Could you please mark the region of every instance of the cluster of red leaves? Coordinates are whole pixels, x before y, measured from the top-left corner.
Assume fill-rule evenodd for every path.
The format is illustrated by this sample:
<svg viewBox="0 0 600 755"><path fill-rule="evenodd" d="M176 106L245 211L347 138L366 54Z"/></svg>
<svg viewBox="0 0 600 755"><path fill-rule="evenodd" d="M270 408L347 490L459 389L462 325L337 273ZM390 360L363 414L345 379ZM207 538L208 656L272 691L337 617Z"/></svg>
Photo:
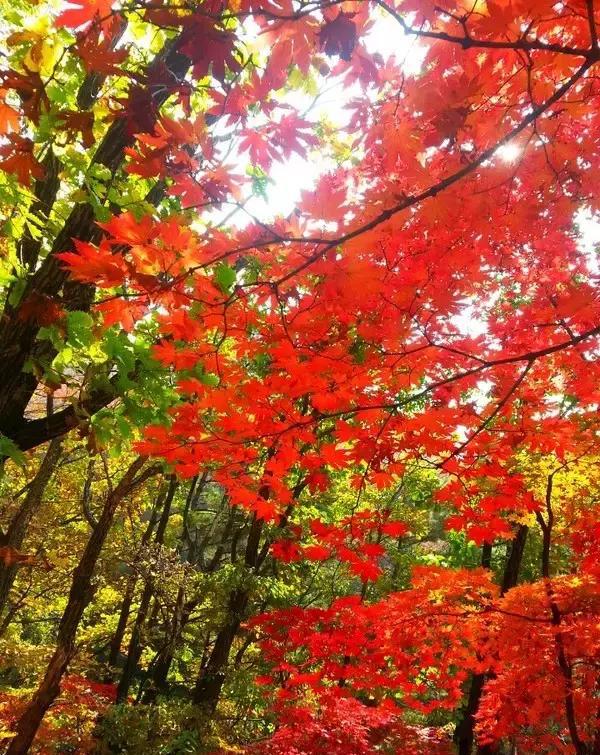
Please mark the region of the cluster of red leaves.
<svg viewBox="0 0 600 755"><path fill-rule="evenodd" d="M208 222L204 230L191 230L187 216L137 220L126 212L105 223L100 244L75 242L75 251L60 255L75 279L107 290L99 309L105 327L154 318L159 332L153 356L175 375L180 401L171 409L171 425L149 428L138 450L162 457L183 477L208 469L234 504L273 524L292 522L300 483L310 492L327 490L334 472L351 469L357 498L368 483L383 489L395 485L409 462L429 464L448 476L441 500L457 509L449 523L480 544L511 536L513 524L540 507L514 472L517 451L578 458L598 442L600 299L596 270L579 244L573 216L583 207L598 212L600 141L597 17L584 0L558 5L550 0L512 0L465 6L463 0L435 3L407 0L386 10L405 35L420 37L422 68L412 76L398 60L369 54L364 41L383 3L349 2L299 12L292 0L220 4L207 0L196 13L152 1L145 10L147 21L178 30L176 49L190 61L188 80L163 65L151 65L145 75L129 71L111 46L110 5L83 2L59 15L59 23L80 31L76 47L83 67L129 78L129 95L111 104L132 139L127 171L144 178L160 178L185 209L239 204L242 180L223 155L209 126L219 120L237 150L263 168L320 144L314 124L276 100L291 68L330 73L358 93L349 103L345 135L357 160L346 161L305 192L291 217L230 229ZM459 706L468 672L493 674L479 716L480 738L521 737L527 753L564 741L564 683L557 661L557 641L572 667L575 703L583 737L591 737L598 654L595 568L597 517L591 512L574 544L586 569L575 577L521 587L500 598L485 571L425 569L416 573L412 588L371 606L348 598L328 608L279 612L260 620L283 706L292 706L294 726L280 728L272 743L276 753L305 733L316 749L327 716L345 751L368 752L379 736L396 736L393 705L399 702L423 713ZM334 526L317 523L308 534L289 527L272 549L282 560L337 558L365 580L376 578L382 545L374 534L399 536L399 526L367 518ZM37 123L47 103L40 76L4 71L2 91L20 94L21 106L4 105L1 165L24 183L41 174L32 141L14 132L17 118ZM268 51L264 67L245 66L243 45L229 20L250 15ZM192 115L192 84L205 79L209 109L202 120ZM171 96L183 117L159 117L161 104ZM89 141L89 124L71 120L71 130ZM560 627L552 616L551 603L564 618ZM481 327L465 328L468 317Z"/></svg>
<svg viewBox="0 0 600 755"><path fill-rule="evenodd" d="M71 674L64 678L61 685L61 694L53 706L51 712L44 720L39 730L36 740L37 751L42 755L51 755L56 752L57 743L79 753L91 753L96 743L92 736L93 723L116 700L116 689L114 685L95 682L80 676ZM26 697L2 691L0 695L0 723L10 730L19 719L28 701Z"/></svg>
<svg viewBox="0 0 600 755"><path fill-rule="evenodd" d="M509 591L499 603L500 614L491 639L488 669L491 673L477 717L477 729L480 742L496 742L503 738L512 738L524 752L539 753L550 752L565 753L573 751L565 715L565 695L569 690L558 662L557 641L562 643L573 674L571 684L577 723L581 738L592 746L597 728L597 712L598 656L600 645L600 590L596 577L583 573L553 579L550 585L539 582L532 585L523 585ZM559 627L552 622L550 600L558 606L562 618Z"/></svg>
<svg viewBox="0 0 600 755"><path fill-rule="evenodd" d="M598 400L597 366L584 356L597 334L599 305L585 255L578 249L571 229L574 202L593 201L595 180L568 147L573 137L592 163L598 147L587 114L598 96L595 82L586 79L535 125L536 133L523 127L522 154L516 166L495 157L482 170L473 170L415 213L392 213L387 222L374 223L380 215L462 170L469 154L483 155L498 142L498 110L503 112L504 133L528 115L526 105L518 106L531 83L514 50L462 50L439 41L428 49L425 73L409 85L404 82L400 100L357 98L350 129L365 158L351 173L346 167L324 177L290 220L225 233L220 228L197 234L177 219L135 222L127 214L104 226L108 236L99 246L79 245L77 254L62 255L76 278L110 288L127 287L127 299L112 298L102 305L107 323L120 322L130 328L145 314L164 308L155 355L165 365L180 371L181 405L174 410L172 427L150 429L142 450L162 454L183 475L194 475L200 464L211 464L236 504L255 510L262 518L277 519L292 500L288 481L300 470L326 483L327 470L367 464L363 480L386 488L401 473L407 456L443 460L444 469L461 476L478 456L491 456L507 471L515 448L524 444L539 452L576 449L593 434L593 427L552 413L553 388L577 398L584 413ZM234 195L235 178L223 168L209 168L215 153L205 125L163 119L131 149L130 170L146 176L169 175L173 191L193 203L214 203ZM531 501L498 482L496 494L485 494L473 517L463 505L454 524L470 529L475 540L509 535L511 517L532 509ZM269 82L269 72L251 75L227 101L229 122L244 124L247 109ZM298 44L308 17L276 25L285 31L270 54L280 67L287 42ZM467 301L474 301L471 315L486 320L485 332L466 336L454 319ZM532 71L538 98L545 93L556 69L541 64ZM393 91L403 74L392 68L378 72L381 92ZM225 294L218 283L221 266L241 272ZM247 283L243 272L248 254L260 269L259 282ZM325 223L336 225L331 242L310 240ZM507 76L501 88L491 73L501 67ZM332 440L322 440L319 428L329 421ZM191 156L185 145L199 142L202 156ZM258 374L250 365L267 359L266 374ZM271 489L268 499L259 494L267 475ZM258 151L255 158L267 162L275 153ZM292 150L298 137L288 134L283 142ZM357 66L355 52L350 63L341 61L350 73ZM200 379L199 375L217 376L218 386ZM463 454L459 431L470 444ZM481 36L489 40L492 31L483 26ZM483 409L478 402L483 391L487 402ZM365 18L352 16L359 29Z"/></svg>
<svg viewBox="0 0 600 755"><path fill-rule="evenodd" d="M485 460L463 471L458 479L452 480L437 493L436 499L456 509L458 513L450 516L445 520L446 528L466 532L469 538L479 545L499 538L512 539L514 522L539 509L539 504L528 489L522 476L495 461Z"/></svg>
<svg viewBox="0 0 600 755"><path fill-rule="evenodd" d="M394 705L366 706L350 696L324 690L320 696L318 708L308 705L291 707L284 704L277 707L283 721L271 739L248 749L249 753L264 755L339 755L369 755L382 751L401 752L407 755L422 755L425 751L430 755L450 755L451 747L447 737L431 728L405 725L399 716L399 711Z"/></svg>
<svg viewBox="0 0 600 755"><path fill-rule="evenodd" d="M375 580L381 575L382 571L378 564L379 559L387 552L382 541L386 535L396 540L409 531L405 523L395 520L390 520L385 513L361 511L334 524L327 524L319 520L313 520L310 524L310 533L318 542L300 548L299 541L303 535L301 527L288 527L291 537L274 541L271 547L271 553L279 560L289 563L304 559L319 562L334 558L348 565L350 572L365 582Z"/></svg>
<svg viewBox="0 0 600 755"><path fill-rule="evenodd" d="M16 133L11 133L6 136L6 142L0 148L0 164L3 170L16 176L18 181L28 187L31 182L31 178L40 178L44 175L42 167L35 157L33 150L34 145L31 139L22 136Z"/></svg>
<svg viewBox="0 0 600 755"><path fill-rule="evenodd" d="M338 600L327 609L289 609L260 616L251 623L260 632L262 651L272 665L272 672L258 681L278 690L278 712L283 722L281 736L316 737L302 752L320 753L315 726L337 699L360 710L356 720L366 725L365 741L378 733L379 722L373 711L397 719L404 707L424 713L457 709L462 697L462 686L470 673L490 675L477 717L477 731L480 742L493 742L508 737L526 752L571 752L571 745L565 745L564 682L557 658L557 632L575 669L573 687L577 717L583 737L589 741L595 732L597 702L596 693L600 600L597 581L590 577L571 576L553 580L550 590L542 583L521 586L500 597L486 570L467 571L422 568L415 571L412 588L370 605L354 597ZM552 622L551 599L559 608L563 620L559 628ZM340 752L355 752L346 743ZM376 752L371 743L364 752Z"/></svg>
<svg viewBox="0 0 600 755"><path fill-rule="evenodd" d="M327 609L292 608L267 614L252 621L252 626L260 628L263 653L273 665L271 676L261 681L280 682L280 700L295 701L307 685L318 691L336 684L343 696L349 688L366 702L393 700L400 695L404 704L424 713L439 709L454 709L462 695L462 685L469 672L479 670L480 664L476 656L497 591L486 571L455 571L420 567L415 572L412 589L392 594L382 603L366 604L358 597L340 598ZM456 633L460 633L461 643L451 642Z"/></svg>

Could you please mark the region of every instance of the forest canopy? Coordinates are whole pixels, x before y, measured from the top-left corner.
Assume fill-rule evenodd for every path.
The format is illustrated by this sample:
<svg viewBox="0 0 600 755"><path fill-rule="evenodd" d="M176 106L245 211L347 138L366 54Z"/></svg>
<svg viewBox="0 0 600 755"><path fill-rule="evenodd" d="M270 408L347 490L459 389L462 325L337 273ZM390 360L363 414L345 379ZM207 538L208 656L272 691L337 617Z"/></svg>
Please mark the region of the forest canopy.
<svg viewBox="0 0 600 755"><path fill-rule="evenodd" d="M600 54L597 0L71 0L0 0L0 750L7 755L76 753L305 755L600 754L600 263Z"/></svg>

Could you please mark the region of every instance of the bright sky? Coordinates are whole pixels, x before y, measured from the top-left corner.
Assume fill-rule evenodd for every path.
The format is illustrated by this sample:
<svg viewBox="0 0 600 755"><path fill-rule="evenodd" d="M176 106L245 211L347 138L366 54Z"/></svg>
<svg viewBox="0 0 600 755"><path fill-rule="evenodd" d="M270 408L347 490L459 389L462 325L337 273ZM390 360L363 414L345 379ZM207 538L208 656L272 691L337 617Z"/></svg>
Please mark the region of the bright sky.
<svg viewBox="0 0 600 755"><path fill-rule="evenodd" d="M312 187L317 177L332 167L317 154L302 157L294 153L288 161L274 163L268 174L272 182L267 191L268 203L256 197L250 200L247 207L250 212L265 221L278 215L287 216L299 202L301 191ZM363 42L370 53L378 52L385 60L394 55L401 63L406 75L414 75L420 71L425 49L418 44L415 38L406 36L399 25L383 13ZM317 121L323 117L340 128L347 124L350 114L344 107L359 93L359 86L345 87L340 80L334 87L329 79L326 85L326 90L310 110L310 120ZM313 104L313 96L295 93L286 100L301 112ZM235 223L244 226L250 219L238 216Z"/></svg>

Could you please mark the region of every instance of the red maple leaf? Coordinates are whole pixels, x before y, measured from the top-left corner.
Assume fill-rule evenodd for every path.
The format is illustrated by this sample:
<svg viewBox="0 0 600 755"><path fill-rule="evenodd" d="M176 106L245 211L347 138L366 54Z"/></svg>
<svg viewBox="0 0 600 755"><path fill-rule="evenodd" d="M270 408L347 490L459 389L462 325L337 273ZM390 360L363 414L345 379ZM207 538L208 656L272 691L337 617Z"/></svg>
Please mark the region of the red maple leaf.
<svg viewBox="0 0 600 755"><path fill-rule="evenodd" d="M338 55L343 60L350 61L356 43L357 37L356 26L352 19L354 14L350 14L340 11L339 15L335 19L326 22L319 32L319 39L321 46L327 55L332 56Z"/></svg>
<svg viewBox="0 0 600 755"><path fill-rule="evenodd" d="M73 3L69 3L72 7L63 10L55 20L56 27L66 27L72 29L76 29L89 25L95 18L102 21L109 17L112 9L112 0L78 0Z"/></svg>
<svg viewBox="0 0 600 755"><path fill-rule="evenodd" d="M56 301L47 295L40 294L34 291L23 301L19 309L18 315L20 319L25 321L32 320L43 326L49 325L60 319L64 313L62 306Z"/></svg>
<svg viewBox="0 0 600 755"><path fill-rule="evenodd" d="M78 35L78 40L76 44L76 50L86 70L108 75L119 73L119 66L127 57L129 50L125 47L113 50L113 41L106 31L100 36L101 31L99 27L95 26L82 34Z"/></svg>
<svg viewBox="0 0 600 755"><path fill-rule="evenodd" d="M18 134L12 134L7 137L7 143L0 147L0 169L8 173L14 174L20 183L24 185L29 186L32 177L37 178L42 178L44 174L43 166L38 162L33 153L33 143L30 139L22 137Z"/></svg>

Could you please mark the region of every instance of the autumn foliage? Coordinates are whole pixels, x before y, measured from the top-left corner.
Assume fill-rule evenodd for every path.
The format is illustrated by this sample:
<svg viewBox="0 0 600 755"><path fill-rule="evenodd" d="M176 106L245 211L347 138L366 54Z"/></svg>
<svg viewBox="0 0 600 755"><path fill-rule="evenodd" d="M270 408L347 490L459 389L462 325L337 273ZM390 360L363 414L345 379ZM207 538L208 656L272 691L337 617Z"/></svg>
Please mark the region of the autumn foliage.
<svg viewBox="0 0 600 755"><path fill-rule="evenodd" d="M19 2L8 16L0 76L0 203L5 221L3 248L4 313L0 328L0 426L3 455L23 465L23 454L77 427L90 459L82 500L91 535L78 544L48 666L39 666L39 687L5 719L9 755L44 750L57 725L41 727L45 713L85 705L100 726L80 748L97 747L112 698L100 684L119 680L115 663L130 638L115 699L126 709L140 668L156 681L140 682L136 703L151 706L174 682L173 659L184 645L189 650L178 668L193 669L192 710L175 727L195 734L227 713L228 675L251 645L256 659L248 679L265 726L236 744L249 753L502 753L600 753L600 598L598 486L600 288L593 246L600 191L600 13L593 0L364 1L228 0L122 2L79 0L54 7ZM112 639L110 662L97 649L85 690L68 669L77 660L76 634L91 604L98 568L105 584L125 585L129 603ZM23 542L36 510L31 505L6 524L0 559L11 590L17 570L53 570L52 556ZM218 611L207 620L207 594L192 591L222 567L229 553ZM223 501L212 526L192 517L196 489ZM136 543L126 580L102 566L106 545L122 557ZM164 476L152 525L143 536L151 480ZM93 465L102 457L107 481L92 512ZM116 474L106 461L109 450L133 459ZM422 512L441 521L441 532L428 538ZM204 644L183 630L208 621ZM164 588L144 558L168 570ZM281 194L298 192L290 207L280 211ZM281 594L259 580L281 580ZM209 745L231 752L221 736ZM148 666L143 647L157 651ZM295 177L302 164L312 178Z"/></svg>

